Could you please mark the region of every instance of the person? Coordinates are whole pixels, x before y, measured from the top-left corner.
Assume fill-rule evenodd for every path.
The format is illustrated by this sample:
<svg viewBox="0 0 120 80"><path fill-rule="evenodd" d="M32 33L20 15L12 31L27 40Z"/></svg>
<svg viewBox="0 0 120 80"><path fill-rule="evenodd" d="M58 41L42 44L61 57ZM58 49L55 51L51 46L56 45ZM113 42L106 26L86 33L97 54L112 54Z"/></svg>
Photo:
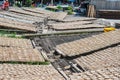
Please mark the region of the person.
<svg viewBox="0 0 120 80"><path fill-rule="evenodd" d="M17 4L18 7L22 7L21 2L19 0Z"/></svg>
<svg viewBox="0 0 120 80"><path fill-rule="evenodd" d="M36 7L36 2L34 0L32 3L33 8L34 7Z"/></svg>
<svg viewBox="0 0 120 80"><path fill-rule="evenodd" d="M8 8L9 4L8 0L5 0L5 3L4 4L6 8L7 6Z"/></svg>
<svg viewBox="0 0 120 80"><path fill-rule="evenodd" d="M81 2L79 6L79 13L83 13L83 15L85 15L87 10L86 8L87 8L84 0L82 1Z"/></svg>
<svg viewBox="0 0 120 80"><path fill-rule="evenodd" d="M6 0L4 2L4 9L7 10L8 10L9 6L9 2L10 1Z"/></svg>

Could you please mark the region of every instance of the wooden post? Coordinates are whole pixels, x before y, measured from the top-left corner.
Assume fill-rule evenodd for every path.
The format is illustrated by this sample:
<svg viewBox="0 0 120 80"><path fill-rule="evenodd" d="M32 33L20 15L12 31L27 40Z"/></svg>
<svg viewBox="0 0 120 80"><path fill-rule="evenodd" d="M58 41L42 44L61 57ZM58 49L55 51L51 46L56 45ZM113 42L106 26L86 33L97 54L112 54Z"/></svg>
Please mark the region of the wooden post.
<svg viewBox="0 0 120 80"><path fill-rule="evenodd" d="M51 4L53 7L53 2L55 1L51 0Z"/></svg>
<svg viewBox="0 0 120 80"><path fill-rule="evenodd" d="M96 13L95 6L93 5L89 5L88 10L87 17L96 17Z"/></svg>
<svg viewBox="0 0 120 80"><path fill-rule="evenodd" d="M43 0L41 0L41 8L43 4Z"/></svg>

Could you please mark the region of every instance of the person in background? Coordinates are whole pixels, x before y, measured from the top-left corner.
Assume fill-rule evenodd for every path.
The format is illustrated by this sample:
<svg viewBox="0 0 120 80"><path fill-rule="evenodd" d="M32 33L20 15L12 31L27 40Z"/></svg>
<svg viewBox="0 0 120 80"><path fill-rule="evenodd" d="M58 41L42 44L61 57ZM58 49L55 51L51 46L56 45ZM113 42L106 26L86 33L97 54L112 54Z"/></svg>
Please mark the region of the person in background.
<svg viewBox="0 0 120 80"><path fill-rule="evenodd" d="M88 3L84 0L82 0L79 7L79 12L83 14L84 16L86 14L87 10Z"/></svg>
<svg viewBox="0 0 120 80"><path fill-rule="evenodd" d="M33 8L34 7L36 7L36 2L34 0L32 3Z"/></svg>
<svg viewBox="0 0 120 80"><path fill-rule="evenodd" d="M21 2L19 0L17 4L19 6L17 7L22 7Z"/></svg>
<svg viewBox="0 0 120 80"><path fill-rule="evenodd" d="M9 1L7 0L5 0L4 5L4 9L7 10L9 9Z"/></svg>
<svg viewBox="0 0 120 80"><path fill-rule="evenodd" d="M5 0L5 7L9 6L9 1L7 0Z"/></svg>

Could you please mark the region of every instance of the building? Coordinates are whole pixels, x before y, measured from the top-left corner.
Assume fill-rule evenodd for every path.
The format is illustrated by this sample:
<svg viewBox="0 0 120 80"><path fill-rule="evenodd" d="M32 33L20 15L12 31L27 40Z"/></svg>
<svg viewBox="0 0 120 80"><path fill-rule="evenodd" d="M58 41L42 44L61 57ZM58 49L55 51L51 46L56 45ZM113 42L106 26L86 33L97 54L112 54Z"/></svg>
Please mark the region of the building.
<svg viewBox="0 0 120 80"><path fill-rule="evenodd" d="M91 0L91 4L94 4L95 5L97 10L101 9L112 10L120 10L120 0Z"/></svg>

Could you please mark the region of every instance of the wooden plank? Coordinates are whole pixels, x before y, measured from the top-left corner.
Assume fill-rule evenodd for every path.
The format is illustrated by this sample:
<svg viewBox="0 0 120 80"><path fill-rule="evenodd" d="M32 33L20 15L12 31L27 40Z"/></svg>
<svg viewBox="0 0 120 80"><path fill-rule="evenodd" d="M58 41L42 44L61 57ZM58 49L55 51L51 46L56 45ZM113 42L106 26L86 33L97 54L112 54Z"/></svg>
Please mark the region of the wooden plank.
<svg viewBox="0 0 120 80"><path fill-rule="evenodd" d="M75 29L73 30L82 29L88 29L92 28L90 29L95 28L104 28L105 26L106 25L93 24L88 24L84 25L84 21L82 25L82 23L68 24L64 24L58 25L60 24L54 25L50 25L49 28L56 30L72 30ZM87 22L86 21L86 23L87 23Z"/></svg>
<svg viewBox="0 0 120 80"><path fill-rule="evenodd" d="M99 17L103 18L114 19L120 19L120 15L119 17L120 13L120 10L98 10L98 13Z"/></svg>
<svg viewBox="0 0 120 80"><path fill-rule="evenodd" d="M93 21L97 19L95 18L83 17L70 17L72 18L68 17L70 18L64 18L64 20L60 20L60 22L71 22L84 21Z"/></svg>
<svg viewBox="0 0 120 80"><path fill-rule="evenodd" d="M96 17L96 13L95 6L93 5L89 5L88 10L87 16L89 17L93 17L91 18Z"/></svg>
<svg viewBox="0 0 120 80"><path fill-rule="evenodd" d="M49 14L54 13L54 12L43 9L39 8L23 8L23 10L24 10L36 13L48 15L49 17Z"/></svg>
<svg viewBox="0 0 120 80"><path fill-rule="evenodd" d="M57 12L50 14L50 19L55 20L63 20L67 15L67 13L63 12Z"/></svg>
<svg viewBox="0 0 120 80"><path fill-rule="evenodd" d="M61 23L56 23L48 24L48 26L52 28L56 27L69 26L76 26L83 25L87 24L85 25L90 24L93 22L91 21L76 21L78 22L73 22Z"/></svg>

